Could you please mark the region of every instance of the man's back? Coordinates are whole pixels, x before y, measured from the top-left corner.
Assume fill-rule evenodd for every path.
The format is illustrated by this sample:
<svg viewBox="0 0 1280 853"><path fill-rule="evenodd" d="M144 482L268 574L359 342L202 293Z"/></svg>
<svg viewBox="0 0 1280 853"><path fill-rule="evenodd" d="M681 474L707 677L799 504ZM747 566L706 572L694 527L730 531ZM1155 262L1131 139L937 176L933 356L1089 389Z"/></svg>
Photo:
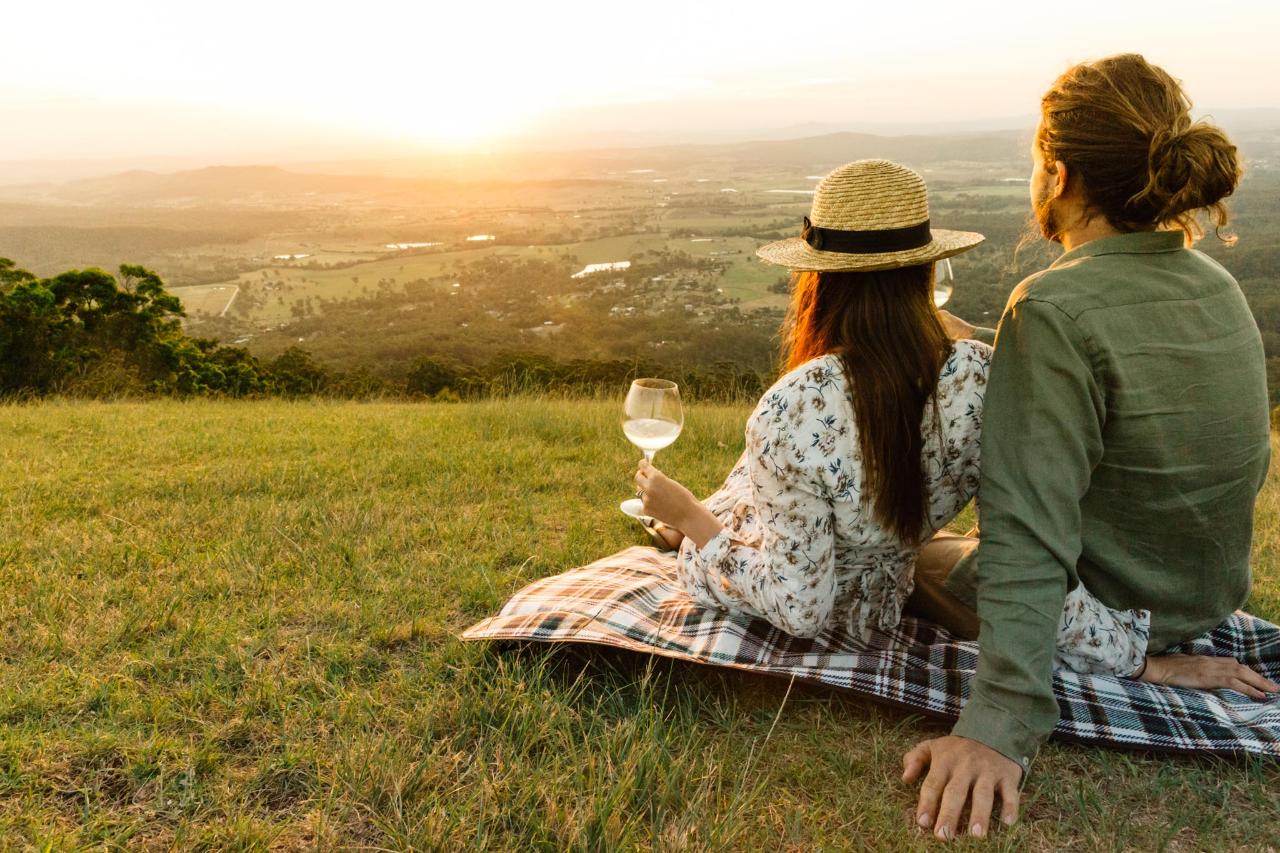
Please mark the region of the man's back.
<svg viewBox="0 0 1280 853"><path fill-rule="evenodd" d="M1102 453L1081 503L1080 580L1106 603L1115 608L1146 608L1152 611L1152 652L1208 630L1244 603L1249 591L1249 550L1254 499L1264 479L1269 458L1268 406L1262 345L1258 330L1234 278L1204 254L1180 247L1181 233L1159 232L1098 240L1019 288L1012 299L1041 300L1064 312L1079 328L1102 399L1101 425Z"/></svg>

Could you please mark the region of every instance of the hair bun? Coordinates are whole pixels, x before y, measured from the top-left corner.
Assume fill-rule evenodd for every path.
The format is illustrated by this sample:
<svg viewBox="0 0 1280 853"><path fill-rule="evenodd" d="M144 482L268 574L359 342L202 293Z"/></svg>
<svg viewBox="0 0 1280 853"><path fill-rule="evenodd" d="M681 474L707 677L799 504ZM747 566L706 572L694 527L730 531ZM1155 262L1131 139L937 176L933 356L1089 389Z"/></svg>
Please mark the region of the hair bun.
<svg viewBox="0 0 1280 853"><path fill-rule="evenodd" d="M1037 135L1038 154L1046 162L1063 161L1080 178L1089 206L1120 232L1177 227L1192 241L1204 233L1198 218L1206 215L1220 237L1230 215L1222 201L1234 191L1241 177L1240 155L1224 132L1208 122L1192 120L1191 103L1178 80L1137 54L1122 54L1074 66L1061 75L1041 100L1041 120Z"/></svg>
<svg viewBox="0 0 1280 853"><path fill-rule="evenodd" d="M1154 172L1172 165L1172 160L1185 152L1187 139L1190 133L1190 126L1169 127L1156 130L1153 134L1149 146L1148 153L1149 167Z"/></svg>
<svg viewBox="0 0 1280 853"><path fill-rule="evenodd" d="M1216 205L1234 191L1242 175L1236 148L1219 128L1206 122L1179 121L1175 124L1156 130L1152 135L1148 151L1148 181L1145 187L1130 203L1147 207L1155 222L1173 222L1190 212Z"/></svg>

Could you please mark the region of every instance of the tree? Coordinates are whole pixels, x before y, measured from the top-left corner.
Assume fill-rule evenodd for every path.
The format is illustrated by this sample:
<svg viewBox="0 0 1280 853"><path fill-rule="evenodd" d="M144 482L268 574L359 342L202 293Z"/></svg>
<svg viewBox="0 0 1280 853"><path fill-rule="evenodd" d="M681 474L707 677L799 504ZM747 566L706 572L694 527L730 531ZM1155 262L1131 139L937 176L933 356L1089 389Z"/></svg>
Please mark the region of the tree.
<svg viewBox="0 0 1280 853"><path fill-rule="evenodd" d="M50 289L23 270L14 270L10 261L3 269L5 291L0 292L0 394L29 393L45 393L70 362L71 355L61 344L67 322L57 309L56 298Z"/></svg>
<svg viewBox="0 0 1280 853"><path fill-rule="evenodd" d="M310 353L296 346L290 346L268 366L269 367L275 390L287 396L303 396L316 394L324 390L331 380L326 370L315 362Z"/></svg>
<svg viewBox="0 0 1280 853"><path fill-rule="evenodd" d="M92 380L96 371L124 371L144 387L160 393L194 394L213 393L241 396L270 390L270 376L246 350L220 346L215 340L189 338L179 322L184 315L180 300L168 292L157 274L141 266L122 264L117 277L99 269L73 270L42 280L0 258L0 394L47 393L68 382L82 389L99 387Z"/></svg>
<svg viewBox="0 0 1280 853"><path fill-rule="evenodd" d="M457 391L462 383L462 375L460 369L452 363L441 359L423 357L415 361L408 374L406 388L409 393L433 396L447 388Z"/></svg>
<svg viewBox="0 0 1280 853"><path fill-rule="evenodd" d="M19 283L26 281L34 281L36 277L28 271L17 268L14 262L7 258L0 257L0 293L6 292Z"/></svg>

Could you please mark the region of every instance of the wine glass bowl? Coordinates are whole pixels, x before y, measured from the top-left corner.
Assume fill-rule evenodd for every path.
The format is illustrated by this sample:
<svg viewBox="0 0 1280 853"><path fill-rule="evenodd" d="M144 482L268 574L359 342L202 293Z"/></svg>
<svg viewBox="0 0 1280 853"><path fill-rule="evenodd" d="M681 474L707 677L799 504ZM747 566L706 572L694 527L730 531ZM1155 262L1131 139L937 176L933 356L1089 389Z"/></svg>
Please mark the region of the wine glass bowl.
<svg viewBox="0 0 1280 853"><path fill-rule="evenodd" d="M954 273L949 259L943 259L935 262L934 267L933 299L936 307L940 308L947 304L951 297L954 289Z"/></svg>

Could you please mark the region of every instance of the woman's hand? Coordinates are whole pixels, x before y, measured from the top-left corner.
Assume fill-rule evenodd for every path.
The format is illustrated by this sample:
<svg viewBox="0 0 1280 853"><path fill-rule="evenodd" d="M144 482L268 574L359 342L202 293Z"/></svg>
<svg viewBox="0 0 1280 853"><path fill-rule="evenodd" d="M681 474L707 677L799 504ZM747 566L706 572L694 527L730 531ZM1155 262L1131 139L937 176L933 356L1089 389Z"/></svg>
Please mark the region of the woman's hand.
<svg viewBox="0 0 1280 853"><path fill-rule="evenodd" d="M642 503L642 512L681 532L682 538L690 539L699 550L724 529L717 517L684 486L668 477L646 460L642 460L634 477Z"/></svg>
<svg viewBox="0 0 1280 853"><path fill-rule="evenodd" d="M1280 686L1233 658L1202 655L1171 654L1147 657L1144 671L1138 676L1139 680L1159 684L1204 689L1232 689L1258 700L1267 700L1266 693L1280 693Z"/></svg>
<svg viewBox="0 0 1280 853"><path fill-rule="evenodd" d="M945 331L949 338L956 340L971 339L977 327L944 310L938 310Z"/></svg>
<svg viewBox="0 0 1280 853"><path fill-rule="evenodd" d="M688 489L678 482L669 478L645 458L640 463L634 478L643 506L642 514L655 518L668 526L680 529L694 507L701 504Z"/></svg>

